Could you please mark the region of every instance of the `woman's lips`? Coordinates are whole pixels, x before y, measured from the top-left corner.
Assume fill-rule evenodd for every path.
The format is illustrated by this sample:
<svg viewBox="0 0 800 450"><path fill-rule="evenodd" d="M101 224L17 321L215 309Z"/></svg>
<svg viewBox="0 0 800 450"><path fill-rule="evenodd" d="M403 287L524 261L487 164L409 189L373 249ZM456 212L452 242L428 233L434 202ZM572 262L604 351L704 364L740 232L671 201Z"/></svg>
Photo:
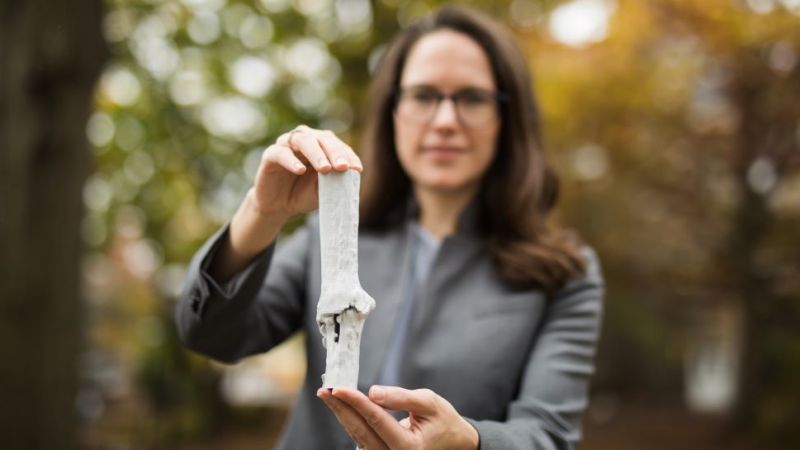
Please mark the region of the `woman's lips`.
<svg viewBox="0 0 800 450"><path fill-rule="evenodd" d="M427 156L432 157L436 159L452 159L456 157L465 152L465 149L458 147L436 146L427 146L422 148L422 153Z"/></svg>

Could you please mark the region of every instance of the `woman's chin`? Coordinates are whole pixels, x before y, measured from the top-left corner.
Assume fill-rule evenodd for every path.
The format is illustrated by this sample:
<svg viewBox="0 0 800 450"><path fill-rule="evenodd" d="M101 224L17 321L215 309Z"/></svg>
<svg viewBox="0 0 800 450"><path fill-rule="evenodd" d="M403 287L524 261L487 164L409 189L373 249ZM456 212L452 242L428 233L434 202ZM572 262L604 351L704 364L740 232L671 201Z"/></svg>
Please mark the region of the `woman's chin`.
<svg viewBox="0 0 800 450"><path fill-rule="evenodd" d="M425 182L418 183L418 186L430 192L445 195L452 195L469 192L473 192L473 183L469 183L464 180L450 179L438 179L434 180L429 180Z"/></svg>

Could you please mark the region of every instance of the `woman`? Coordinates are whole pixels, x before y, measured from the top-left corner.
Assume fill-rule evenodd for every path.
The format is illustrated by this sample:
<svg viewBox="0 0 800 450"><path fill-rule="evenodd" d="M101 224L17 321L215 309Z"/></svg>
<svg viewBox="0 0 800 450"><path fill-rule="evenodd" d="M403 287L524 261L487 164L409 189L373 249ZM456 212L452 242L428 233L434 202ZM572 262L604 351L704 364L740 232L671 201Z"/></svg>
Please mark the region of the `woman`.
<svg viewBox="0 0 800 450"><path fill-rule="evenodd" d="M548 226L545 221L557 199L557 180L542 153L538 114L525 61L505 30L490 19L465 8L446 7L405 29L390 46L377 70L371 93L371 118L361 150L367 164L332 133L302 126L282 136L265 151L255 182L231 222L201 249L190 267L186 292L177 309L178 328L187 347L226 362L268 350L299 329L307 331L308 374L280 444L280 449L352 449L353 441L363 449L515 449L574 448L580 437L580 417L587 404L587 389L599 330L603 287L595 255L565 232ZM288 217L317 208L316 173L334 170L363 170L364 187L359 238L360 280L378 305L366 322L362 338L359 390L318 390L326 359L314 317L320 286L318 224L315 217L278 248L273 243ZM399 422L387 410L404 417Z"/></svg>

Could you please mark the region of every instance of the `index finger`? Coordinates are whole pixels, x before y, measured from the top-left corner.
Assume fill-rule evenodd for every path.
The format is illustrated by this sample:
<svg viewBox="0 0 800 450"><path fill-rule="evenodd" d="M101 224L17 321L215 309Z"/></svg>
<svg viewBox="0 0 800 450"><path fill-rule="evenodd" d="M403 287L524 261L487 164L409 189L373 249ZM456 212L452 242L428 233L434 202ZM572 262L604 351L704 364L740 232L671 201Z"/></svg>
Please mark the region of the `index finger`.
<svg viewBox="0 0 800 450"><path fill-rule="evenodd" d="M318 172L325 173L329 172L333 167L334 163L330 161L328 156L322 148L318 139L311 131L296 130L291 133L287 139L288 146L294 150L299 152L305 156Z"/></svg>
<svg viewBox="0 0 800 450"><path fill-rule="evenodd" d="M349 405L364 418L365 422L388 444L390 448L406 448L410 443L409 431L401 426L397 420L381 407L370 400L369 398L359 391L346 388L334 388L332 395Z"/></svg>
<svg viewBox="0 0 800 450"><path fill-rule="evenodd" d="M323 150L325 150L331 161L336 161L338 166L343 163L359 172L363 172L363 166L360 159L350 147L342 141L330 130L320 131L319 141L321 142Z"/></svg>

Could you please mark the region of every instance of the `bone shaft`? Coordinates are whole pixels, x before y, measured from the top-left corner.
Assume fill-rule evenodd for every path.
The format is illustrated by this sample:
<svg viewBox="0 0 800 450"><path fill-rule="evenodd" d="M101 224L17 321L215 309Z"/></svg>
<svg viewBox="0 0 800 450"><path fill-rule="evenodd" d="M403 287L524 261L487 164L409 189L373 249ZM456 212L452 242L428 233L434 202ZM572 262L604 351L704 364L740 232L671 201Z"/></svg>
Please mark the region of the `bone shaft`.
<svg viewBox="0 0 800 450"><path fill-rule="evenodd" d="M332 173L325 176L319 176L319 208L322 278L322 289L325 290L328 285L358 285L357 250L358 216L358 196L359 180L356 174L342 173Z"/></svg>

